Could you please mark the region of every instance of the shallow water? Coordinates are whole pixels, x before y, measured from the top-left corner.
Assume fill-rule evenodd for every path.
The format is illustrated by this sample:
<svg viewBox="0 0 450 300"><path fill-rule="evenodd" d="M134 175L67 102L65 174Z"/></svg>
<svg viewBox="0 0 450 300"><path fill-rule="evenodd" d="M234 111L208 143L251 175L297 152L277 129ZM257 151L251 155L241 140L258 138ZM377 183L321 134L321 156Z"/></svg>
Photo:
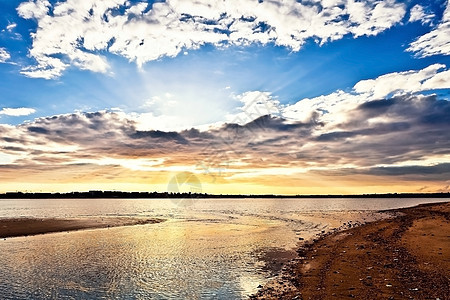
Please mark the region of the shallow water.
<svg viewBox="0 0 450 300"><path fill-rule="evenodd" d="M77 217L100 216L142 216L164 218L166 222L154 224L47 234L29 237L10 238L0 241L0 298L5 299L188 299L241 299L256 291L259 284L263 284L273 277L284 262L292 257L299 237L310 237L324 230L339 226L343 221L377 217L373 210L412 206L420 203L445 201L445 199L206 199L196 200L189 206L183 206L176 200L65 199L35 200L0 200L0 217ZM279 257L276 263L267 258Z"/></svg>

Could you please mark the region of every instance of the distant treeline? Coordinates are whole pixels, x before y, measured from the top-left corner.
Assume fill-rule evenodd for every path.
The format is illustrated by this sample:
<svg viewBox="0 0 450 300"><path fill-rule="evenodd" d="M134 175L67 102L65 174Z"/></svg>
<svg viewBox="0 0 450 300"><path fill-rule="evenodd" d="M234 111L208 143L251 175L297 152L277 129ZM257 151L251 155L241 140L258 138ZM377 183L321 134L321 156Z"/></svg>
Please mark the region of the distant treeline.
<svg viewBox="0 0 450 300"><path fill-rule="evenodd" d="M198 193L180 193L158 192L135 192L113 191L107 191L93 190L86 192L52 193L40 193L8 192L0 195L0 199L71 199L69 198L77 199L81 198L94 199L103 198L114 199L112 198L131 199L141 198L150 199L177 198L450 198L450 193L398 193L376 194L342 195L274 195L270 194L262 195L233 195Z"/></svg>

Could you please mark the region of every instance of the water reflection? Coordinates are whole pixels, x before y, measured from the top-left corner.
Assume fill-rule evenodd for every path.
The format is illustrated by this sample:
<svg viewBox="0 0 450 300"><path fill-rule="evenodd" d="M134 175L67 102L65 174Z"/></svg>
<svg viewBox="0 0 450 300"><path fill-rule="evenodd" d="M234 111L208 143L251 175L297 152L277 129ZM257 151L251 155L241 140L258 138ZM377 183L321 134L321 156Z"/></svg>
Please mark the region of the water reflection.
<svg viewBox="0 0 450 300"><path fill-rule="evenodd" d="M156 299L241 298L255 291L257 286L271 274L253 253L255 249L271 248L277 245L288 246L294 238L293 233L286 235L279 223L273 222L263 225L251 220L244 220L240 223L197 222L189 221L171 220L160 224L52 234L30 237L13 238L0 243L2 254L0 272L0 291L6 299L21 298L46 299L50 297L62 298L139 299L155 298Z"/></svg>

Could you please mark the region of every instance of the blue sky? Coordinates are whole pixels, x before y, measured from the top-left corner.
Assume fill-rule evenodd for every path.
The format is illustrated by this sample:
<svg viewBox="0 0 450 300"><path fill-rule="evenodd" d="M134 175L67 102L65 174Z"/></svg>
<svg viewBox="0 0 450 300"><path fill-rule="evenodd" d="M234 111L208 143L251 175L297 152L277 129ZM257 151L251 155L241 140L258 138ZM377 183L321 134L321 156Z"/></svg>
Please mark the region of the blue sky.
<svg viewBox="0 0 450 300"><path fill-rule="evenodd" d="M435 97L439 101L449 101L450 29L450 11L447 1L420 1L370 0L358 2L337 0L272 2L234 1L208 6L208 1L162 1L156 4L152 2L109 0L103 2L30 0L26 1L1 1L0 6L0 123L20 128L40 122L40 118L90 112L115 113L135 122L138 130L179 131L193 127L203 129L229 122L244 124L264 114L260 109L252 107L255 99L273 108L269 113L293 122L306 122L313 111L318 112L322 121L328 124L351 117L341 113L354 105L394 97Z"/></svg>
<svg viewBox="0 0 450 300"><path fill-rule="evenodd" d="M34 61L26 55L32 45L31 33L37 30L36 20L20 18L16 10L22 1L3 1L0 8L2 12L0 43L11 55L10 63L0 64L0 71L3 79L0 88L2 107L33 107L37 112L29 117L2 117L2 122L16 124L31 118L72 112L76 110L91 111L119 107L128 112L143 112L147 108L141 107L148 99L168 93L175 94L191 105L202 99L201 103L221 103L213 105L219 114L236 106L230 95L254 90L271 92L283 104L292 104L304 98L328 94L339 89L348 90L360 80L373 78L387 73L421 69L434 63L449 64L449 57L441 55L422 58L415 57L414 53L405 51L409 44L419 36L429 31L439 20L445 7L445 1L437 1L431 4L424 2L427 11L436 15L431 23L408 22L408 11L400 23L373 36L356 37L348 35L339 40L319 45L310 37L298 52L289 48L270 44L232 45L226 48L220 48L207 44L195 50L184 49L186 55L181 53L174 57L162 57L158 60L146 62L141 69L124 57L102 51L111 66L110 74L100 73L69 67L58 78L50 79L28 78L19 71ZM406 4L409 9L420 2L407 0ZM217 116L203 122L221 120ZM16 24L9 32L7 27Z"/></svg>

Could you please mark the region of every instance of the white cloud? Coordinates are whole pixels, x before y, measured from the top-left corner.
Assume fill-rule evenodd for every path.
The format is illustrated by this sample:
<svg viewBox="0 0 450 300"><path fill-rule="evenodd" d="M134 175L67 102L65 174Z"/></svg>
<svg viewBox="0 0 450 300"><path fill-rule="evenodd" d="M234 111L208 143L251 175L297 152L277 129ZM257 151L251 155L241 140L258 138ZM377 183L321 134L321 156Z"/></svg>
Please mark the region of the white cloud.
<svg viewBox="0 0 450 300"><path fill-rule="evenodd" d="M282 114L283 117L291 120L295 120L303 122L308 122L312 119L319 119L322 121L333 124L338 123L342 123L347 116L341 112L347 112L350 108L354 108L359 104L367 101L366 95L348 93L340 90L333 93L312 98L306 98L299 101L292 105L287 106L283 109Z"/></svg>
<svg viewBox="0 0 450 300"><path fill-rule="evenodd" d="M347 11L350 15L350 19L353 23L358 25L353 28L352 25L352 32L356 37L366 35L374 35L387 29L393 25L401 21L405 13L405 5L392 0L372 2L362 2L350 0L348 3L349 10Z"/></svg>
<svg viewBox="0 0 450 300"><path fill-rule="evenodd" d="M294 104L283 108L282 114L285 118L303 121L308 121L312 118L316 118L329 124L343 123L347 117L348 111L363 103L374 100L384 99L390 97L407 94L411 94L438 89L450 89L450 70L447 70L445 65L439 64L433 64L421 70L415 70L385 74L374 79L363 80L354 85L353 89L349 92L339 90L333 93L312 98L303 99Z"/></svg>
<svg viewBox="0 0 450 300"><path fill-rule="evenodd" d="M38 20L44 17L48 12L50 6L51 6L49 2L46 0L36 0L34 1L24 2L20 4L17 10L20 16L26 19L33 19L31 18L38 19Z"/></svg>
<svg viewBox="0 0 450 300"><path fill-rule="evenodd" d="M439 70L444 69L446 66L442 64L435 64L418 71L395 72L380 76L375 79L365 80L358 82L354 87L354 91L361 94L365 93L369 94L372 98L383 98L391 94L396 94L410 93L434 89L450 88L450 71L444 71L439 73L439 77L444 77L442 81L433 79L438 74Z"/></svg>
<svg viewBox="0 0 450 300"><path fill-rule="evenodd" d="M156 115L150 112L149 113L129 114L129 118L136 121L136 125L139 130L151 130L174 131L179 131L188 129L193 127L189 122L189 118L185 117L181 117L174 115Z"/></svg>
<svg viewBox="0 0 450 300"><path fill-rule="evenodd" d="M234 123L242 125L252 121L262 116L267 115L279 115L280 111L280 104L278 100L272 96L270 92L253 91L249 91L234 97L241 102L242 106L238 108L239 113L233 114L228 114L226 117L227 122Z"/></svg>
<svg viewBox="0 0 450 300"><path fill-rule="evenodd" d="M20 108L4 108L0 110L0 115L15 116L26 116L32 114L36 112L36 110L32 108L28 108L22 107Z"/></svg>
<svg viewBox="0 0 450 300"><path fill-rule="evenodd" d="M432 23L433 20L435 16L433 13L427 13L424 7L418 4L414 6L413 6L410 11L410 15L409 22L414 22L418 21L422 23L423 24L427 24Z"/></svg>
<svg viewBox="0 0 450 300"><path fill-rule="evenodd" d="M12 23L8 25L7 25L6 29L8 32L12 32L17 26L17 25L16 23Z"/></svg>
<svg viewBox="0 0 450 300"><path fill-rule="evenodd" d="M1 30L1 33L7 33L8 36L12 39L16 40L20 40L22 39L22 35L17 32L15 32L15 30L17 27L17 23L9 23L6 27L6 28Z"/></svg>
<svg viewBox="0 0 450 300"><path fill-rule="evenodd" d="M421 36L409 45L411 46L406 50L412 52L416 52L416 55L420 57L426 57L436 55L450 55L450 2L448 2L445 10L440 24L433 30Z"/></svg>
<svg viewBox="0 0 450 300"><path fill-rule="evenodd" d="M20 16L38 21L38 30L32 34L33 42L30 54L37 61L36 65L22 70L25 75L32 77L54 78L60 76L65 69L71 65L96 72L105 72L109 69L106 58L99 55L99 51L105 51L125 57L141 66L147 62L166 56L172 57L191 49L196 49L207 43L218 46L235 45L247 45L253 43L267 44L271 43L298 51L308 39L312 38L321 44L341 38L347 34L355 37L375 35L400 22L405 14L406 6L393 0L358 2L351 0L347 2L339 0L333 1L327 0L303 3L293 0L278 0L258 2L249 0L232 0L212 3L206 0L191 1L185 0L170 0L151 4L143 3L132 4L124 0L106 0L101 2L93 0L59 2L52 6L48 1L36 0L22 3L17 9Z"/></svg>
<svg viewBox="0 0 450 300"><path fill-rule="evenodd" d="M69 65L63 62L59 59L40 54L34 57L40 62L37 66L32 66L26 67L22 69L21 73L27 76L32 78L36 78L53 79L59 77L62 73Z"/></svg>
<svg viewBox="0 0 450 300"><path fill-rule="evenodd" d="M10 55L8 51L4 48L0 47L0 63L4 63L8 60L10 59Z"/></svg>

